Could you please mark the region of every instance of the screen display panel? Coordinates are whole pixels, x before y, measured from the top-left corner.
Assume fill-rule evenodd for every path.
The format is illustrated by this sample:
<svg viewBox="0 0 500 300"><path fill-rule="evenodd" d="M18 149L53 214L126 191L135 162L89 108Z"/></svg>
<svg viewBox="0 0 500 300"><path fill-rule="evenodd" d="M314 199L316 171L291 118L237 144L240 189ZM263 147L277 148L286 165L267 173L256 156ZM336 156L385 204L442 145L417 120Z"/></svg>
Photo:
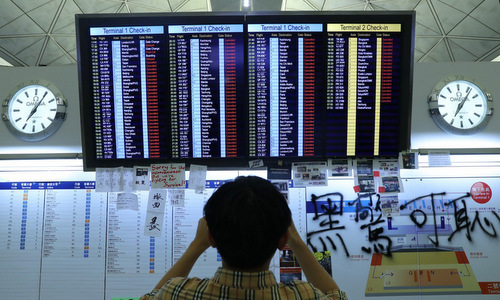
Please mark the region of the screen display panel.
<svg viewBox="0 0 500 300"><path fill-rule="evenodd" d="M167 162L201 163L211 167L246 168L251 160L262 159L266 162L313 160L323 160L329 157L362 157L396 156L398 152L409 148L415 12L277 12L273 13L174 13L115 15L76 15L83 153L85 169L91 170L97 167L128 166Z"/></svg>
<svg viewBox="0 0 500 300"><path fill-rule="evenodd" d="M323 101L324 97L323 76L323 66L325 57L323 53L323 23L253 23L259 20L249 18L248 29L249 119L249 157L313 157L323 156L323 137L320 131L314 129L322 127Z"/></svg>
<svg viewBox="0 0 500 300"><path fill-rule="evenodd" d="M244 82L245 66L244 53L244 32L243 24L208 24L202 25L168 25L169 80L170 104L171 158L229 158L246 157L246 147L242 144L245 140L245 120L246 95L245 90L241 88Z"/></svg>
<svg viewBox="0 0 500 300"><path fill-rule="evenodd" d="M371 23L327 23L327 69L326 128L326 140L325 151L327 156L370 156L393 155L399 151L399 107L402 100L401 62L402 48L402 24L381 23L377 24Z"/></svg>
<svg viewBox="0 0 500 300"><path fill-rule="evenodd" d="M166 64L164 30L163 26L136 26L89 27L90 47L90 70L91 78L90 103L94 108L92 112L94 141L95 145L95 156L96 160L117 159L152 158L164 158L168 156L166 141L167 132L164 119L160 118L166 111L166 98L165 87L160 83L164 82L165 76L161 66Z"/></svg>
<svg viewBox="0 0 500 300"><path fill-rule="evenodd" d="M209 16L202 14L133 14L129 16L101 15L80 15L76 17L78 45L83 148L85 168L143 165L171 161L186 161L191 159L219 164L218 158L225 158L223 163L234 164L239 159L246 157L246 89L244 85L245 72L243 15Z"/></svg>

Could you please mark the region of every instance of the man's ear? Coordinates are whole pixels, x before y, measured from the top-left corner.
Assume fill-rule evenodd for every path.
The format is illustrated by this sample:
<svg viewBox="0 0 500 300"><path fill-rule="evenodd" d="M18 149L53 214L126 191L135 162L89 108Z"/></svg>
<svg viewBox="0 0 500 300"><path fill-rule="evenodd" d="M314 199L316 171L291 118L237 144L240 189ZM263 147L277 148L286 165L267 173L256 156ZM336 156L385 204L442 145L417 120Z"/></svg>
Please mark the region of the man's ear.
<svg viewBox="0 0 500 300"><path fill-rule="evenodd" d="M208 237L208 240L211 247L216 248L216 244L214 239L213 238L210 232L210 231L209 229L207 233Z"/></svg>
<svg viewBox="0 0 500 300"><path fill-rule="evenodd" d="M288 230L286 230L282 237L280 239L278 243L278 248L279 250L283 250L287 244L288 240L290 235Z"/></svg>

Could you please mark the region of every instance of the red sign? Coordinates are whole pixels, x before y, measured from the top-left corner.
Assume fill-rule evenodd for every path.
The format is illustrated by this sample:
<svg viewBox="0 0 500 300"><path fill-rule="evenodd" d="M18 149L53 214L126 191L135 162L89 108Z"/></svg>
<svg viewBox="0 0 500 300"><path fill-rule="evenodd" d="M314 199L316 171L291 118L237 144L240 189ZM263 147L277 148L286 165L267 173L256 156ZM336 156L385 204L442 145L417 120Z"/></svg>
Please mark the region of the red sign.
<svg viewBox="0 0 500 300"><path fill-rule="evenodd" d="M482 294L500 294L500 282L478 282L482 292Z"/></svg>
<svg viewBox="0 0 500 300"><path fill-rule="evenodd" d="M489 185L483 182L476 182L476 183L472 185L470 192L472 199L478 203L483 204L487 203L492 197L492 191Z"/></svg>

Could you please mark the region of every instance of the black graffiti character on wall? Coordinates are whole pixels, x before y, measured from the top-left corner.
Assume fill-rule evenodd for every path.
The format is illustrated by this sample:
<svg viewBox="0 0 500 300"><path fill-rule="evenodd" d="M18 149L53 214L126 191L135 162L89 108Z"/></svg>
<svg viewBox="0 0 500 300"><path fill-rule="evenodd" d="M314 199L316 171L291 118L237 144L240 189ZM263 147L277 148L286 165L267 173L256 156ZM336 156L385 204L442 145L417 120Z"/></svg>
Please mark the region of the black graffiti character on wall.
<svg viewBox="0 0 500 300"><path fill-rule="evenodd" d="M358 224L360 229L368 231L366 235L368 242L373 244L369 247L362 246L361 250L366 253L382 253L390 257L393 241L390 236L385 234L385 224L393 221L391 217L384 218L381 207L380 193L358 193L356 199L349 201L345 200L343 195L337 192L318 195L312 194L310 199L314 215L311 220L318 223L313 227L319 229L307 232L307 244L314 251L328 251L332 249L336 251L340 244L348 258L350 255L341 233L347 227L341 223L344 212L344 207L353 207L354 209L349 209L349 214L354 213L350 218ZM431 231L431 233L427 238L434 247L439 247L440 243L439 229L443 229L445 216L441 212L444 206L453 209L453 213L448 216L449 222L454 222L454 226L447 225L448 242L452 240L457 233L463 232L468 240L472 242L472 234L477 227L492 238L496 238L498 234L495 225L492 220L500 221L500 217L497 212L491 211L493 217L486 217L477 210L470 212L467 207L467 200L471 198L470 193L459 193L457 197L451 200L444 201L443 197L450 196L445 192L432 193L417 197L400 206L401 211L406 209L411 210L408 215L415 226L420 229L425 225L429 226L424 232ZM423 202L430 199L430 203L427 207L417 206L418 202ZM438 224L438 214L442 220ZM433 224L427 225L429 220Z"/></svg>
<svg viewBox="0 0 500 300"><path fill-rule="evenodd" d="M343 216L343 206L344 198L341 193L329 193L323 195L317 196L313 193L310 198L314 208L314 215L313 220L320 220L319 224L320 228L319 230L310 232L307 233L307 245L312 248L313 252L318 252L318 249L311 242L312 237L319 235L319 240L323 248L321 251L328 251L327 241L333 250L337 250L337 246L331 237L327 234L324 240L322 234L332 231L344 230L345 226L339 225L340 221L336 219L336 216ZM340 242L347 256L350 256L346 246L342 237L339 233L334 234ZM321 202L326 201L326 204L318 204Z"/></svg>
<svg viewBox="0 0 500 300"><path fill-rule="evenodd" d="M355 220L357 223L362 222L368 222L361 225L360 230L368 229L368 241L373 244L373 252L378 253L383 253L389 256L391 255L391 251L392 241L390 237L383 235L384 228L379 225L386 222L386 220L382 218L380 195L372 192L370 193L358 193L356 199L350 202L347 202L347 205L355 207ZM372 247L364 247L360 248L366 253L372 253ZM367 206L362 204L367 201ZM376 200L374 203L374 197Z"/></svg>
<svg viewBox="0 0 500 300"><path fill-rule="evenodd" d="M313 221L319 220L320 229L312 232L308 232L307 237L308 245L316 252L318 247L312 243L312 238L317 236L323 251L328 251L330 245L334 251L337 250L337 245L328 233L334 231L345 230L345 226L341 225L337 218L343 216L344 196L340 193L330 193L318 196L311 194L311 200L314 210ZM355 221L364 223L359 228L363 230L367 229L368 242L373 243L373 252L378 253L391 254L392 240L387 236L383 235L384 229L378 225L386 222L382 217L380 203L380 195L373 193L359 193L356 199L345 204L355 208ZM341 235L337 231L334 238L338 239L344 250L347 257L351 256ZM367 253L372 253L372 247L362 247L362 250ZM367 201L367 205L362 204Z"/></svg>
<svg viewBox="0 0 500 300"><path fill-rule="evenodd" d="M475 228L476 224L482 229L482 231L491 237L497 237L497 233L495 228L488 218L484 217L482 222L479 215L479 211L475 211L473 220L471 221L468 214L467 204L465 199L471 196L468 192L466 195L449 201L443 204L446 206L452 206L454 211L455 226L456 228L453 233L449 236L448 241L451 241L454 235L460 231L465 230L465 234L466 238L470 241L472 240L471 235ZM500 221L499 215L494 211L492 211L493 216Z"/></svg>
<svg viewBox="0 0 500 300"><path fill-rule="evenodd" d="M453 208L453 217L455 225L455 228L448 238L448 242L452 240L456 233L465 232L466 238L470 241L472 241L471 233L472 233L478 224L482 231L491 237L497 237L497 233L495 228L491 222L487 217L483 217L483 220L479 215L479 211L475 211L473 219L470 218L466 199L472 198L471 197L470 193L465 193L456 198L443 203L446 206ZM441 193L433 193L415 198L401 206L400 209L403 210L413 203L420 200L430 198L431 202L434 234L434 238L428 237L428 238L434 246L438 247L439 245L438 225L436 219L437 217L435 201L437 197L443 197L447 195L446 191ZM412 222L419 228L423 227L427 221L427 215L422 209L414 209L410 215ZM499 215L494 211L492 211L493 216L500 221Z"/></svg>

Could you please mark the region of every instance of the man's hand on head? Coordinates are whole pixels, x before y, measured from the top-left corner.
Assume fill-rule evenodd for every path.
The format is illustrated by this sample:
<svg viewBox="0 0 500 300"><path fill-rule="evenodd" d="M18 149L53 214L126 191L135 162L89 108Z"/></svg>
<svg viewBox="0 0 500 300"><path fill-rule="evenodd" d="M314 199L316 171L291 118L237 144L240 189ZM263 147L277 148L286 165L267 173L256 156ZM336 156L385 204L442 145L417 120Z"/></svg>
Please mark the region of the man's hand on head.
<svg viewBox="0 0 500 300"><path fill-rule="evenodd" d="M197 230L196 235L192 243L193 246L202 251L204 251L210 247L209 236L209 232L206 220L205 218L200 218L198 222L198 226Z"/></svg>
<svg viewBox="0 0 500 300"><path fill-rule="evenodd" d="M297 230L293 222L293 220L288 228L288 235L289 233L288 241L288 245L292 250L298 244L303 242L300 236L299 235Z"/></svg>

